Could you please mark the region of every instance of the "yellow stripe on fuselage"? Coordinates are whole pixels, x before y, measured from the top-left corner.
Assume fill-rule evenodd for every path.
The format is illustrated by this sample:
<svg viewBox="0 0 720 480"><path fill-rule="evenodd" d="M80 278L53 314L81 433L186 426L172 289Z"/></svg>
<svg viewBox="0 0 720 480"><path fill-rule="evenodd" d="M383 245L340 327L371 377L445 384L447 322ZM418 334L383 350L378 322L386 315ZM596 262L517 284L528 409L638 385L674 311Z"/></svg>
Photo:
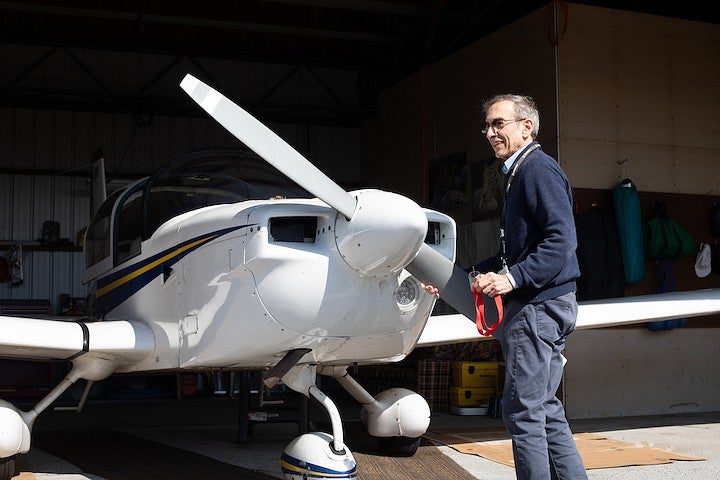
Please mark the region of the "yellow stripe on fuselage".
<svg viewBox="0 0 720 480"><path fill-rule="evenodd" d="M149 270L187 250L216 237L216 235L210 235L212 236L205 237L179 248L156 260L144 266L97 290L96 296L99 297L141 275Z"/></svg>

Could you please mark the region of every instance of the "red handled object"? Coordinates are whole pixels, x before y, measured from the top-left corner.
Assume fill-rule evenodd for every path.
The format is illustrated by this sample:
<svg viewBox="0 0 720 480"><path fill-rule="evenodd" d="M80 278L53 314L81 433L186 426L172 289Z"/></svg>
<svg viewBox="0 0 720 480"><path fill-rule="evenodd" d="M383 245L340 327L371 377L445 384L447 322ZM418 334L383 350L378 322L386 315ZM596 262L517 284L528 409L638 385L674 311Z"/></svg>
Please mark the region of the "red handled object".
<svg viewBox="0 0 720 480"><path fill-rule="evenodd" d="M471 288L474 299L476 311L476 323L479 333L483 336L490 336L502 322L503 318L503 310L502 297L499 295L492 297L478 292Z"/></svg>

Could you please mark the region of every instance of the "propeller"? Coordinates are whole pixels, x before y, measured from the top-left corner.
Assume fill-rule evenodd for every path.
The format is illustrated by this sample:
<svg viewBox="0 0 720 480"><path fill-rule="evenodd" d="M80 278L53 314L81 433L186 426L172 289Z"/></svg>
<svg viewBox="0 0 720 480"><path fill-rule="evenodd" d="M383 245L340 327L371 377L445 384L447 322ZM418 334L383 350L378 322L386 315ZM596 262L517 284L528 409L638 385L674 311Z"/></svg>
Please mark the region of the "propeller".
<svg viewBox="0 0 720 480"><path fill-rule="evenodd" d="M179 85L186 93L218 122L257 154L309 192L321 199L349 219L353 217L357 200L340 187L280 137L247 112L214 89L190 74L187 74Z"/></svg>
<svg viewBox="0 0 720 480"><path fill-rule="evenodd" d="M474 321L476 313L473 297L471 293L468 277L468 273L437 251L424 243L415 257L405 268L417 279L425 284L430 284L438 288L442 299L460 313Z"/></svg>
<svg viewBox="0 0 720 480"><path fill-rule="evenodd" d="M334 182L280 137L243 109L214 89L188 73L179 85L184 91L219 123L256 153L301 186L342 214L346 221L339 223L335 233L346 232L343 239L338 240L338 246L346 261L359 272L366 275L382 275L405 268L422 283L435 285L447 303L470 319L475 319L474 303L470 292L467 274L444 256L423 242L427 228L427 219L421 209L412 201L399 195L383 192L363 191L357 198L347 192ZM378 239L377 243L356 240L370 230L373 224L382 224L388 231L392 230L393 242L388 239L389 235Z"/></svg>

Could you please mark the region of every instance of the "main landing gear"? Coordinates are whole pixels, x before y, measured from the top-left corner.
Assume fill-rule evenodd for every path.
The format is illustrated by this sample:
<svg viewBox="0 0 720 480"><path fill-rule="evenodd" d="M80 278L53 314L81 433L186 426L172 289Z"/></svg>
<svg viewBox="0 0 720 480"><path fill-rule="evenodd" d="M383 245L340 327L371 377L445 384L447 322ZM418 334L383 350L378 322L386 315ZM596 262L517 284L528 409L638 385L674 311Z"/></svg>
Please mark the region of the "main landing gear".
<svg viewBox="0 0 720 480"><path fill-rule="evenodd" d="M31 432L34 422L40 413L49 407L56 399L79 379L83 378L89 380L79 404L75 409L81 409L89 391L92 382L103 379L110 375L117 367L117 365L105 359L81 356L73 360L73 367L64 379L43 398L29 411L22 411L9 402L0 399L0 480L11 480L15 473L17 456L29 452L31 444Z"/></svg>
<svg viewBox="0 0 720 480"><path fill-rule="evenodd" d="M315 386L317 373L334 377L362 406L361 416L370 434L378 439L384 454L392 456L413 456L417 450L422 435L426 432L430 422L430 408L424 398L416 393L402 388L390 388L373 397L347 373L347 367L322 367L319 372L315 365L299 365L291 368L282 378L283 382L292 389L309 397L313 396L327 411L331 419L332 435L322 432L311 432L298 437L286 447L281 459L281 467L286 480L299 480L310 478L357 479L357 471L355 459L344 443L343 429L340 415L335 403Z"/></svg>

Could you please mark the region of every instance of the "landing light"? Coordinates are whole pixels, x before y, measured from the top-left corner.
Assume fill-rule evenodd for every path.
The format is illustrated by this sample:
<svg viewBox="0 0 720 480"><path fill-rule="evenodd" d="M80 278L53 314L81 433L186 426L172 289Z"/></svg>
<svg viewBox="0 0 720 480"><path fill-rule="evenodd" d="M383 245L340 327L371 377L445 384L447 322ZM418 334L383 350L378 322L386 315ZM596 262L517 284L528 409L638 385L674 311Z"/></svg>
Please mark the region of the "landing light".
<svg viewBox="0 0 720 480"><path fill-rule="evenodd" d="M395 294L396 301L402 310L408 310L414 307L417 302L419 292L419 288L414 278L408 275L401 282Z"/></svg>

